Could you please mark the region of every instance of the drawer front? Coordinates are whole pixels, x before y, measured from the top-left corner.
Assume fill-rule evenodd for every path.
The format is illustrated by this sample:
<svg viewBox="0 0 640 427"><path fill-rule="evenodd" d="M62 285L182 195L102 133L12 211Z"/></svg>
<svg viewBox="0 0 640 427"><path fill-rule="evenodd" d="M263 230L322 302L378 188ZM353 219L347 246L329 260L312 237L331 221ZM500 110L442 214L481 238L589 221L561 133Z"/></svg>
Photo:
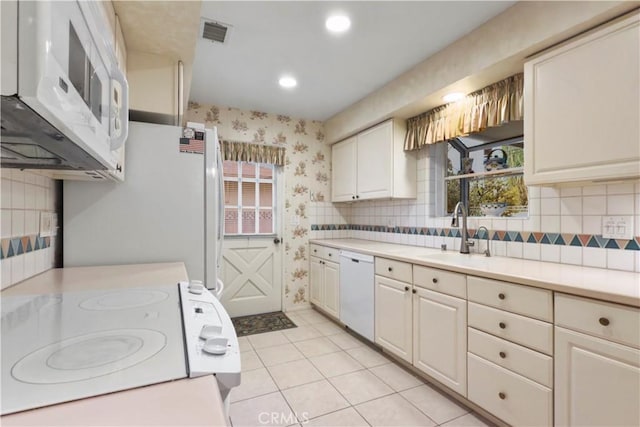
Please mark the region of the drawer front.
<svg viewBox="0 0 640 427"><path fill-rule="evenodd" d="M536 383L469 353L468 358L468 399L475 403L509 424L516 426L552 426L552 390Z"/></svg>
<svg viewBox="0 0 640 427"><path fill-rule="evenodd" d="M339 263L339 253L340 253L339 249L328 247L324 247L324 259L328 261Z"/></svg>
<svg viewBox="0 0 640 427"><path fill-rule="evenodd" d="M467 295L467 286L466 275L458 273L454 273L432 268L414 265L413 270L413 283L418 286L453 296L466 299Z"/></svg>
<svg viewBox="0 0 640 427"><path fill-rule="evenodd" d="M556 325L571 329L634 347L640 349L640 309L601 301L561 294L557 293L555 299L555 321Z"/></svg>
<svg viewBox="0 0 640 427"><path fill-rule="evenodd" d="M530 317L550 322L553 322L553 303L551 291L494 280L471 276L467 276L468 290L468 299L471 301Z"/></svg>
<svg viewBox="0 0 640 427"><path fill-rule="evenodd" d="M318 245L314 244L310 244L309 248L310 254L310 256L313 256L318 257L324 259L325 249L325 247L323 246Z"/></svg>
<svg viewBox="0 0 640 427"><path fill-rule="evenodd" d="M529 318L515 314L470 302L468 303L468 325L475 328L507 340L523 345L527 347L552 356L553 344L553 331L552 324Z"/></svg>
<svg viewBox="0 0 640 427"><path fill-rule="evenodd" d="M480 331L473 328L468 328L468 351L487 360L521 375L543 385L551 388L553 385L553 359L548 356L502 339Z"/></svg>
<svg viewBox="0 0 640 427"><path fill-rule="evenodd" d="M375 274L378 275L409 283L412 283L412 264L383 258L375 257Z"/></svg>

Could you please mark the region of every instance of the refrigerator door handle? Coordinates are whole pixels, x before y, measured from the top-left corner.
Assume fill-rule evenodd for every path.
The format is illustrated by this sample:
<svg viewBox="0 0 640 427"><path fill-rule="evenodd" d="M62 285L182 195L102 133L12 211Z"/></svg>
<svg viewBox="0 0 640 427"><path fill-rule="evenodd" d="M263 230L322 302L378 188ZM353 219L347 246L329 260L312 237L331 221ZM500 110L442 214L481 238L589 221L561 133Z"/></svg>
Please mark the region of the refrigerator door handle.
<svg viewBox="0 0 640 427"><path fill-rule="evenodd" d="M223 169L223 163L220 144L218 141L217 148L217 165L218 171L217 175L218 183L218 228L217 245L218 243L217 252L217 267L220 268L222 258L222 254L224 237L224 225L225 221L224 214L225 197Z"/></svg>

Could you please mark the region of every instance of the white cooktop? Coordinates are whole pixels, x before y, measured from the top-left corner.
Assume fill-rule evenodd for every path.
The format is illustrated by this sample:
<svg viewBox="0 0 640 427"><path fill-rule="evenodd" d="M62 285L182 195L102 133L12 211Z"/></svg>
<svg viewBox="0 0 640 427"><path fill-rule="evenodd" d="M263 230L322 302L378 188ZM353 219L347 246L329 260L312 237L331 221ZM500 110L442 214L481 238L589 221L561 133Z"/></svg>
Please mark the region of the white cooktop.
<svg viewBox="0 0 640 427"><path fill-rule="evenodd" d="M73 292L28 296L16 296L2 297L1 305L2 337L1 385L2 389L1 414L7 414L24 410L186 377L187 373L181 315L179 290L176 284L162 286L113 290Z"/></svg>

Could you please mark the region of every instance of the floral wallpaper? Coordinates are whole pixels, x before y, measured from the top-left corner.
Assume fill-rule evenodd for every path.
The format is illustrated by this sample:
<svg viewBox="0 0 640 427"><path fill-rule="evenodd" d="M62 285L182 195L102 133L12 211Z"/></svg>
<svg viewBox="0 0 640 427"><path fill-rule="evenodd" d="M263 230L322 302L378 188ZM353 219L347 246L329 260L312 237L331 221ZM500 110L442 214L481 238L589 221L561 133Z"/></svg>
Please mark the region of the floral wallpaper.
<svg viewBox="0 0 640 427"><path fill-rule="evenodd" d="M286 147L286 156L284 170L284 231L284 271L283 284L285 300L283 310L292 309L308 305L309 273L308 249L311 221L310 214L311 208L316 202L321 203L330 200L330 146L324 144L325 135L322 122L302 119L256 111L246 111L233 108L190 102L184 120L202 123L207 127L217 126L219 138L237 141L271 144ZM300 225L292 225L290 220L293 215L298 215Z"/></svg>

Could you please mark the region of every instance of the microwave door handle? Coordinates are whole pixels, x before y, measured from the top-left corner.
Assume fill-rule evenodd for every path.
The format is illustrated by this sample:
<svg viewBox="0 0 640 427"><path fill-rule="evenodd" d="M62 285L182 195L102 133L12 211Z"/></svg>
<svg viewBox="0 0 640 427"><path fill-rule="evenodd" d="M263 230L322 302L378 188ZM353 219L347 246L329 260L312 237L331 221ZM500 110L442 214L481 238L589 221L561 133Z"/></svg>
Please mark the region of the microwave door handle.
<svg viewBox="0 0 640 427"><path fill-rule="evenodd" d="M111 151L114 151L123 146L128 136L128 113L129 115L128 83L125 76L119 68L113 66L112 73L112 78L121 86L121 95L119 113L119 117L115 118L119 121L121 129L120 134L111 139ZM110 102L114 102L112 98Z"/></svg>

